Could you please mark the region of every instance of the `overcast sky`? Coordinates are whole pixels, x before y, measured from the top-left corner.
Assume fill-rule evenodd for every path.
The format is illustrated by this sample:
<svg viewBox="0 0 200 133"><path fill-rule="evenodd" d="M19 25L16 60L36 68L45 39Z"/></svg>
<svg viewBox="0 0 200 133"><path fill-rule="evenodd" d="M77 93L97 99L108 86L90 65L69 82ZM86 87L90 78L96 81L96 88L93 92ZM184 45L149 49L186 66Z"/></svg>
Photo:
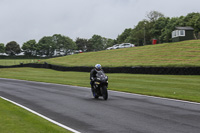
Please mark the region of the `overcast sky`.
<svg viewBox="0 0 200 133"><path fill-rule="evenodd" d="M122 33L126 28L134 28L138 23L140 21L146 18L147 13L153 10L158 11L162 13L168 17L174 17L185 16L189 13L194 12L200 12L200 0L0 0L0 43L6 44L11 41L15 41L21 45L25 42L34 39L37 41L45 36L51 36L54 34L61 34L67 36L71 38L75 41L77 37L89 39L95 34L101 35L103 37L109 38L116 39L118 35Z"/></svg>

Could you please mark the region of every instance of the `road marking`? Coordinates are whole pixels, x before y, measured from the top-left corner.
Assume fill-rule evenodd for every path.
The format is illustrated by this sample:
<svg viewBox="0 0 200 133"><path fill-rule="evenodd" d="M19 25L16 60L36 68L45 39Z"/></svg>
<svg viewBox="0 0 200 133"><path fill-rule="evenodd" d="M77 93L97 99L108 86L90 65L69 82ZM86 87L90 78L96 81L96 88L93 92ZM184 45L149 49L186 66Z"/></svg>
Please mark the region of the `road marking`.
<svg viewBox="0 0 200 133"><path fill-rule="evenodd" d="M109 91L119 93L125 94L138 96L143 97L147 97L151 98L160 99L172 101L180 102L192 104L200 105L200 103L196 102L187 101L183 100L173 99L161 97L151 96L139 94L124 92L117 91L111 90L107 90ZM51 83L36 81L30 81L26 80L12 79L4 78L0 78L1 79L12 80L21 81L28 82L32 82L44 84L51 84L63 86L78 87L88 89L89 89L91 88L78 86L67 85L61 84Z"/></svg>
<svg viewBox="0 0 200 133"><path fill-rule="evenodd" d="M76 133L81 133L71 128L64 125L49 118L41 114L37 113L37 112L30 109L20 104L8 99L1 96L0 97L1 98L18 106L28 111L41 117L57 125L70 131Z"/></svg>

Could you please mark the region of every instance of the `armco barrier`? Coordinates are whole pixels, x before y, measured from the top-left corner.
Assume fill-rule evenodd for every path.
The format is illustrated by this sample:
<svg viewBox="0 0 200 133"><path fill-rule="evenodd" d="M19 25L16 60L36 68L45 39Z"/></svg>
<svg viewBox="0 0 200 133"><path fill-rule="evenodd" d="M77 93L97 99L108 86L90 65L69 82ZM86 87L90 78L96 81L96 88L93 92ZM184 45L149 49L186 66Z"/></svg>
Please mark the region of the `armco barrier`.
<svg viewBox="0 0 200 133"><path fill-rule="evenodd" d="M200 75L200 67L104 67L103 70L107 73L122 73L139 74L150 74L175 75ZM42 64L23 64L11 66L0 66L0 68L8 68L25 67L41 68L54 69L52 70L65 71L69 71L86 72L90 72L93 67L67 67L55 65L50 64L46 63Z"/></svg>

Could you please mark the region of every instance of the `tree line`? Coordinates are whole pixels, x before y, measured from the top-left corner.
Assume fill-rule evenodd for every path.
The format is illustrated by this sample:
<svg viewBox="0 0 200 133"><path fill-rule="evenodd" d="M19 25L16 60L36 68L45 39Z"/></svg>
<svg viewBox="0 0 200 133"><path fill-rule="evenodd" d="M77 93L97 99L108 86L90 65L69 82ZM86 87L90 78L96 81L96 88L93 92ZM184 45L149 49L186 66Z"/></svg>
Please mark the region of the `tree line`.
<svg viewBox="0 0 200 133"><path fill-rule="evenodd" d="M180 26L178 27L190 26L194 28L194 36L196 39L200 39L200 13L190 13L185 16L175 17L170 18L165 16L161 13L157 11L151 11L146 15L146 19L139 21L137 25L132 28L125 29L116 39L111 39L103 37L99 35L94 35L89 39L82 38L78 38L74 41L69 37L63 35L57 34L52 35L54 36L45 36L37 42L33 39L23 43L22 48L17 42L13 41L6 44L6 46L2 43L0 43L0 53L5 53L11 56L19 54L23 51L25 55L30 56L46 56L61 55L66 55L70 54L76 50L81 50L84 52L97 51L104 50L109 47L115 44L126 43L131 43L137 46L147 45L152 43L152 39L157 39L157 42L160 43L171 42L172 40L171 34L175 27Z"/></svg>
<svg viewBox="0 0 200 133"><path fill-rule="evenodd" d="M117 43L128 42L133 43L137 46L145 45L148 44L152 44L152 39L157 39L158 43L163 43L170 42L172 41L172 37L171 34L173 30L175 30L176 27L180 27L191 26L193 29L194 27L194 38L196 39L200 39L200 13L190 13L185 16L176 17L168 18L170 17L165 17L164 14L161 13L156 11L152 11L147 14L146 19L143 20L138 23L133 29L129 28L130 29L125 29L123 33L117 37Z"/></svg>
<svg viewBox="0 0 200 133"><path fill-rule="evenodd" d="M2 43L0 43L0 53L5 53L9 55L9 56L13 56L19 54L19 53L24 52L24 55L29 56L45 56L49 57L62 55L66 55L74 53L74 51L79 50L84 51L82 52L98 51L103 50L110 46L115 45L114 40L105 38L106 37L102 37L99 35L93 35L92 38L88 39L80 38L76 38L76 40L75 42L70 38L66 36L58 34L54 34L53 36L45 36L42 38L37 42L33 39L23 43L22 47L20 49L20 45L15 41L12 41L6 44L6 46Z"/></svg>

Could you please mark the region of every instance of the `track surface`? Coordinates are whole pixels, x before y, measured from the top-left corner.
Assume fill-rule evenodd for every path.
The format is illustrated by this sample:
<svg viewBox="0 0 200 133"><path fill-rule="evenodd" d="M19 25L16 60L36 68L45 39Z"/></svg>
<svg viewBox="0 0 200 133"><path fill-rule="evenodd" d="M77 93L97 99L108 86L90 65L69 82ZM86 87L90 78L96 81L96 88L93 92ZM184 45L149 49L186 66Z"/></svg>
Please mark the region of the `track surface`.
<svg viewBox="0 0 200 133"><path fill-rule="evenodd" d="M52 119L78 131L85 133L155 133L200 133L200 104L164 99L124 93L109 91L109 97L107 101L105 101L101 98L97 100L93 98L89 88L44 83L24 81L5 79L0 79L0 96L10 99L31 109Z"/></svg>

